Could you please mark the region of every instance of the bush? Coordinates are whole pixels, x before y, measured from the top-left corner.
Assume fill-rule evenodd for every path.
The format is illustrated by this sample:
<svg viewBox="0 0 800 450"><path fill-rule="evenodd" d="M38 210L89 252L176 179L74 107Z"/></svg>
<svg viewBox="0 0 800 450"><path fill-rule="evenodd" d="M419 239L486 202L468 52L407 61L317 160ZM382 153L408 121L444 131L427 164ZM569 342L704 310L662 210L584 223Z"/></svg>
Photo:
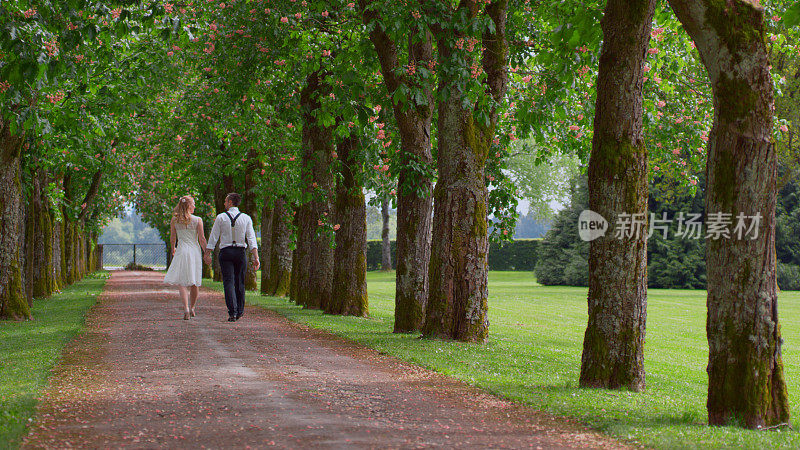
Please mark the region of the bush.
<svg viewBox="0 0 800 450"><path fill-rule="evenodd" d="M136 264L132 262L128 263L124 268L124 270L129 271L153 271L153 268Z"/></svg>
<svg viewBox="0 0 800 450"><path fill-rule="evenodd" d="M490 245L488 257L489 270L508 271L533 271L536 265L538 249L541 239L520 239L501 244L493 242Z"/></svg>
<svg viewBox="0 0 800 450"><path fill-rule="evenodd" d="M781 290L800 290L800 266L792 264L778 263L777 268L777 279L778 285Z"/></svg>
<svg viewBox="0 0 800 450"><path fill-rule="evenodd" d="M537 261L537 256L539 245L542 239L522 239L504 243L502 246L496 243L491 243L488 256L488 260L489 270L512 271L533 271ZM371 240L367 242L367 270L381 270L381 240ZM392 265L396 269L396 241L391 241Z"/></svg>

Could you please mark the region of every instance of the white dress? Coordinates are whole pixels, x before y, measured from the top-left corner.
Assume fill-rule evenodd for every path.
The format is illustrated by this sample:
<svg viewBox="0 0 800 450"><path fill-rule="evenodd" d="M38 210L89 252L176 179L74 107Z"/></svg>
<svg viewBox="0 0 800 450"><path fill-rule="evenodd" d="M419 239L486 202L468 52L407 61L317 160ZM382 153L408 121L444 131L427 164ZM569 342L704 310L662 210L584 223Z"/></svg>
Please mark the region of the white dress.
<svg viewBox="0 0 800 450"><path fill-rule="evenodd" d="M201 285L202 275L202 250L198 241L197 228L199 217L192 215L188 225L177 223L175 225L177 236L177 247L163 282L167 284L184 286Z"/></svg>

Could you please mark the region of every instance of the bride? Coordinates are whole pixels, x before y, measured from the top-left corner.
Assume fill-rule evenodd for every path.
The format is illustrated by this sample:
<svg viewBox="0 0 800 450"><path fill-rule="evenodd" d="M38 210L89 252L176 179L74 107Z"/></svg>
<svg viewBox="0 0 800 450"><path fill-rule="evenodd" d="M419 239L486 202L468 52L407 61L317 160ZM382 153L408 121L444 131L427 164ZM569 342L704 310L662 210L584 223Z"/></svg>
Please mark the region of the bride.
<svg viewBox="0 0 800 450"><path fill-rule="evenodd" d="M204 235L203 222L199 217L193 215L195 204L193 197L187 195L180 198L178 203L174 210L170 225L170 246L173 256L171 263L164 279L165 284L177 285L184 308L184 321L196 315L194 310L198 295L202 277L202 249L206 247L207 242Z"/></svg>

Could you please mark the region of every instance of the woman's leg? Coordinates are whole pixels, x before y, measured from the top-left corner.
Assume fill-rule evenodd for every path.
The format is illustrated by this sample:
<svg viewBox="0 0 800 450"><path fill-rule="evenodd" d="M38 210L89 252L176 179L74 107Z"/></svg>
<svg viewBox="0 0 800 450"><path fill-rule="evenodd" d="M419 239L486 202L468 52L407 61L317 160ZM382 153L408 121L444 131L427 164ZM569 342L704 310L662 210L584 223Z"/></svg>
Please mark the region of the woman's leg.
<svg viewBox="0 0 800 450"><path fill-rule="evenodd" d="M185 315L185 319L188 319L189 310L188 301L188 291L186 287L182 286L178 286L179 293L184 307Z"/></svg>
<svg viewBox="0 0 800 450"><path fill-rule="evenodd" d="M190 303L190 311L192 316L194 316L194 311L195 307L198 297L199 293L199 289L198 286L194 285L190 287L190 293L189 297Z"/></svg>

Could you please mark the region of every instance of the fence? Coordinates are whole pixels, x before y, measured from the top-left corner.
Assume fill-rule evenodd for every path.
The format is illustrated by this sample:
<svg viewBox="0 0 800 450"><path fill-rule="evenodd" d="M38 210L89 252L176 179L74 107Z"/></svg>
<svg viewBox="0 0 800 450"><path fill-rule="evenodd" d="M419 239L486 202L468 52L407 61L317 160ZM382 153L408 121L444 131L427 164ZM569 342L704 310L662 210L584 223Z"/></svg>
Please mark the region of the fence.
<svg viewBox="0 0 800 450"><path fill-rule="evenodd" d="M102 259L103 268L109 270L115 270L122 269L130 264L149 267L156 270L162 270L166 268L167 262L166 247L164 243L142 244L112 244L103 244Z"/></svg>

